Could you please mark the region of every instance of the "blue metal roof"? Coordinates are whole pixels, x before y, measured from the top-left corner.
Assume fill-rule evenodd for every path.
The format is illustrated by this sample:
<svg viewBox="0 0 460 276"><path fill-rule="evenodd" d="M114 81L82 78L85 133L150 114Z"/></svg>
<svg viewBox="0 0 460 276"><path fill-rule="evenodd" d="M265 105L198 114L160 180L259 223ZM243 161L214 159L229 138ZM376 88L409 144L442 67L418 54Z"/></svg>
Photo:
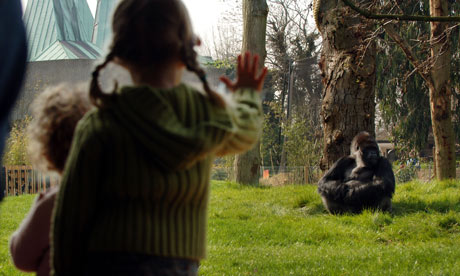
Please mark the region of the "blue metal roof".
<svg viewBox="0 0 460 276"><path fill-rule="evenodd" d="M24 16L29 44L29 61L41 61L71 59L95 59L100 57L103 49L107 46L111 38L111 30L112 14L119 0L98 0L97 4L96 19L94 20L86 0L28 0L28 2ZM205 65L213 60L208 57L199 57L199 62Z"/></svg>
<svg viewBox="0 0 460 276"><path fill-rule="evenodd" d="M106 44L110 42L111 38L111 31L112 33L111 27L112 17L115 7L119 0L98 0L93 35L92 42L97 45L102 49L107 46Z"/></svg>
<svg viewBox="0 0 460 276"><path fill-rule="evenodd" d="M49 49L44 50L41 54L30 61L47 61L52 60L75 59L97 59L100 55L101 51L99 47L91 42L73 41L57 41L48 48Z"/></svg>
<svg viewBox="0 0 460 276"><path fill-rule="evenodd" d="M29 44L29 61L43 60L44 57L64 59L60 50L62 47L62 42L83 42L90 43L92 36L94 20L86 0L29 0L24 16L24 20L26 27ZM63 50L67 55L67 59L72 59L79 55L74 54L69 50L71 47L63 46L68 50ZM94 55L85 55L86 59ZM92 49L97 49L90 46L88 47Z"/></svg>

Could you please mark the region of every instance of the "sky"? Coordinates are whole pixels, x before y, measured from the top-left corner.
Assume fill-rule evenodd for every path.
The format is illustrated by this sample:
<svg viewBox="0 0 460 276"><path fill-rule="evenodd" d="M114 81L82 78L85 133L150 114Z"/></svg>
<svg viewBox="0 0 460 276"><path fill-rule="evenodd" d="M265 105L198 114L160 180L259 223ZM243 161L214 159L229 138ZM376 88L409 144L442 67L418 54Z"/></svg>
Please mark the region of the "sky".
<svg viewBox="0 0 460 276"><path fill-rule="evenodd" d="M208 38L211 34L213 26L217 24L219 16L224 9L224 5L222 1L216 0L183 0L184 3L189 11L192 22L196 33L200 36L204 38ZM96 0L87 0L90 8L94 16L97 2ZM23 4L24 10L28 0L21 0Z"/></svg>

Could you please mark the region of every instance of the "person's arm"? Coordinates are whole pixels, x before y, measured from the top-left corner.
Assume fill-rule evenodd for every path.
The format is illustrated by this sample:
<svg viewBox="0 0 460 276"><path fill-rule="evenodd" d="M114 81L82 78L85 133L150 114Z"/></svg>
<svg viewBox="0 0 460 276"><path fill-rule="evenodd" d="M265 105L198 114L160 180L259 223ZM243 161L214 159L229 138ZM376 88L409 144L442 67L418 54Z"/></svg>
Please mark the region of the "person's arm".
<svg viewBox="0 0 460 276"><path fill-rule="evenodd" d="M247 51L244 58L240 55L238 58L237 79L234 83L225 77L221 77L221 80L232 93L231 102L227 108L227 111L231 118L234 127L215 154L219 156L229 154L236 154L248 150L258 141L263 123L263 113L260 93L262 90L264 80L268 69L264 67L260 75L258 75L258 64L259 58L257 54L252 57Z"/></svg>
<svg viewBox="0 0 460 276"><path fill-rule="evenodd" d="M258 57L251 58L250 54L246 54L246 61L239 57L238 78L234 83L224 77L220 78L232 92L225 108L216 105L207 97L201 93L186 86L180 86L175 93L165 92L166 93L153 92L149 89L132 88L136 91L123 91L117 99L116 106L111 111L127 131L134 134L141 144L145 145L151 159L164 171L174 171L184 169L194 165L198 161L210 155L222 155L241 152L247 150L257 142L262 126L263 116L260 93L266 72L265 68L259 76L256 69ZM145 110L149 111L146 116ZM134 92L137 96L132 96Z"/></svg>
<svg viewBox="0 0 460 276"><path fill-rule="evenodd" d="M10 240L10 252L14 265L19 269L23 271L30 272L37 271L41 261L47 250L49 250L49 240L51 216L57 189L54 189L45 194L41 193L37 198L27 216L23 221L17 231L12 236Z"/></svg>
<svg viewBox="0 0 460 276"><path fill-rule="evenodd" d="M102 161L103 144L95 130L95 122L88 116L83 118L76 128L74 138L68 159L63 173L60 190L57 196L51 227L51 257L52 271L51 275L79 275L79 269L85 261L88 233L92 223L93 215L97 210L97 184L99 180L105 173L97 163Z"/></svg>

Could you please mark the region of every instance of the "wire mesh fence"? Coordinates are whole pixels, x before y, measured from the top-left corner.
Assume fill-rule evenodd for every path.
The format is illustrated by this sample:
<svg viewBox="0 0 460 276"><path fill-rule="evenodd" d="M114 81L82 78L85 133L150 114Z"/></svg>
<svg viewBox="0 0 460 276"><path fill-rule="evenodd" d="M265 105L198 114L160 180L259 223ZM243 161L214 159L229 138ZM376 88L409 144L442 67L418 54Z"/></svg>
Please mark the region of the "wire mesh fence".
<svg viewBox="0 0 460 276"><path fill-rule="evenodd" d="M323 173L318 166L305 167L298 166L294 167L260 167L260 184L270 186L279 186L291 184L317 184ZM399 165L394 165L393 167L396 183L404 183L412 180L427 181L433 180L435 172L433 162L427 162L422 164L408 164L404 163ZM223 167L219 166L213 168L211 175L211 180L217 180L234 181L234 167ZM458 162L456 178L460 180L460 164Z"/></svg>
<svg viewBox="0 0 460 276"><path fill-rule="evenodd" d="M259 182L261 185L274 186L279 186L291 184L316 184L322 174L321 170L316 166L293 166L291 167L261 167L259 172L260 176ZM223 167L219 166L212 169L211 175L211 179L215 180L234 181L235 177L235 171L234 167Z"/></svg>
<svg viewBox="0 0 460 276"><path fill-rule="evenodd" d="M35 194L48 189L59 184L59 177L56 175L43 173L29 166L5 166L1 168L0 183L0 192L3 192L5 196L14 196L24 194ZM294 184L300 185L309 184L317 184L323 173L318 166L293 166L289 167L260 167L260 177L259 184L267 186L280 186ZM420 164L403 164L393 167L396 180L397 183L404 183L412 180L429 181L434 178L434 168L432 162ZM214 166L211 172L211 179L215 180L234 181L235 172L234 167L230 167ZM457 165L457 179L460 179L460 162Z"/></svg>
<svg viewBox="0 0 460 276"><path fill-rule="evenodd" d="M396 180L397 183L402 183L407 182L413 180L418 180L426 182L435 179L435 170L433 162L426 162L421 164L419 163L413 163L407 162L393 167ZM456 179L460 179L460 163L457 162L456 167Z"/></svg>

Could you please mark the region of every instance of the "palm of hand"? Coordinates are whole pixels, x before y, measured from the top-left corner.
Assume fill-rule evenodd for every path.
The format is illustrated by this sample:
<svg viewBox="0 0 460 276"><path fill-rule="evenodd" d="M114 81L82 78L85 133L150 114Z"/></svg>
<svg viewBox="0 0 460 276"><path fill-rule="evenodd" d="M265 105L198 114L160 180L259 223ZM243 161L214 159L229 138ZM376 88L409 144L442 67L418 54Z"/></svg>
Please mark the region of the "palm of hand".
<svg viewBox="0 0 460 276"><path fill-rule="evenodd" d="M242 55L238 56L237 78L236 82L233 82L223 75L220 80L225 83L228 89L232 91L235 91L240 88L252 88L260 92L262 89L264 80L267 73L267 69L265 66L262 70L261 74L258 77L258 66L259 56L255 55L251 56L250 52L245 52L244 61Z"/></svg>

